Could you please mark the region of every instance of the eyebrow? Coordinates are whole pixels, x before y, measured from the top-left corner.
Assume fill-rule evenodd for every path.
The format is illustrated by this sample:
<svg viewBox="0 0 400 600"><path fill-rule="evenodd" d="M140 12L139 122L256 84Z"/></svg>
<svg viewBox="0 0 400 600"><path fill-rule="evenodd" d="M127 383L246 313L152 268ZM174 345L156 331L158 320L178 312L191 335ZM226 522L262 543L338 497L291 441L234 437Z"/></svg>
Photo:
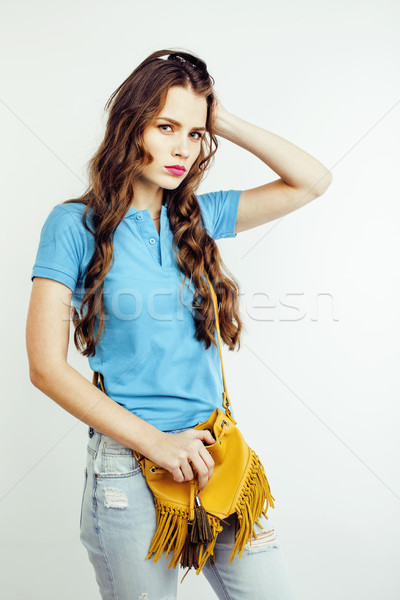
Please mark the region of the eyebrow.
<svg viewBox="0 0 400 600"><path fill-rule="evenodd" d="M158 117L157 120L165 120L170 122L178 126L182 126L182 124L180 122L168 117ZM204 127L194 127L191 129L206 131L206 128Z"/></svg>

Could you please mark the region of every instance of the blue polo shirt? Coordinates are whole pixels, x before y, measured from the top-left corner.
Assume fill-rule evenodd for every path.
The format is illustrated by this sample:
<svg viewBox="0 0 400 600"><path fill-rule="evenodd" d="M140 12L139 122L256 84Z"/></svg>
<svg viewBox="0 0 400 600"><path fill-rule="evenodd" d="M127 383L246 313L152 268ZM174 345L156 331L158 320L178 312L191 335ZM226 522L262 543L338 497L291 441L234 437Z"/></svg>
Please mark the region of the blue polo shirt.
<svg viewBox="0 0 400 600"><path fill-rule="evenodd" d="M223 385L219 351L213 344L206 350L203 342L196 340L192 309L194 285L187 280L180 294L184 277L178 268L172 244L173 236L167 215L167 207L164 203L161 209L159 234L148 209L141 210L131 207L114 233L114 260L104 282L105 323L101 338L94 356L88 358L90 368L103 374L106 393L115 401L136 415L164 431L191 426L206 420L214 409L222 406ZM84 272L94 252L94 237L83 225L82 216L86 206L82 203L57 204L49 214L41 230L39 245L31 276L50 278L62 283L72 290L72 303L80 315L80 306L84 296ZM234 237L238 206L241 190L219 191L197 195L207 233L215 240ZM98 330L98 320L96 320L95 336ZM87 224L93 229L90 217Z"/></svg>

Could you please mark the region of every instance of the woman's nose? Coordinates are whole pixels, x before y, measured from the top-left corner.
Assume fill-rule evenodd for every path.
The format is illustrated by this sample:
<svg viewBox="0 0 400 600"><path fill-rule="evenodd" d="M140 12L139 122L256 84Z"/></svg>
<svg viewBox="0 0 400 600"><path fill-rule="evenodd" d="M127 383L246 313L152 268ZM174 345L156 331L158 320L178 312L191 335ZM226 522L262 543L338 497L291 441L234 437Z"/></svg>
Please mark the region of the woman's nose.
<svg viewBox="0 0 400 600"><path fill-rule="evenodd" d="M186 136L182 136L175 140L175 143L173 148L173 152L176 156L176 154L186 157L189 156L189 144L188 140Z"/></svg>

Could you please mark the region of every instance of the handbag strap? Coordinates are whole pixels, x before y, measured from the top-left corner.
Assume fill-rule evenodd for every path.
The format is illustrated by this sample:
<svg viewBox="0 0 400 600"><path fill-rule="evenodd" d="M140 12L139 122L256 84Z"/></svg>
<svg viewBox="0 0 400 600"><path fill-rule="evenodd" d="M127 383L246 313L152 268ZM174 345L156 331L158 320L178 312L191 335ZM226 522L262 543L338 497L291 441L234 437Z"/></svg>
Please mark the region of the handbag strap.
<svg viewBox="0 0 400 600"><path fill-rule="evenodd" d="M224 390L223 395L223 399L222 404L228 417L233 418L231 412L229 408L231 404L227 391L223 363L221 347L221 342L219 322L218 302L216 294L208 276L207 273L205 273L210 289L214 307L215 318L217 333L221 367ZM98 377L100 376L100 383L102 391L105 393L104 383L102 374L100 374L95 370L93 373L93 379L92 383L97 387Z"/></svg>
<svg viewBox="0 0 400 600"><path fill-rule="evenodd" d="M218 302L216 294L208 276L205 272L206 279L207 278L211 293L214 305L215 318L218 340L221 366L224 389L223 396L223 400L222 404L228 417L232 417L232 414L229 408L231 404L227 391L223 363L221 347L221 340L219 323L219 319Z"/></svg>

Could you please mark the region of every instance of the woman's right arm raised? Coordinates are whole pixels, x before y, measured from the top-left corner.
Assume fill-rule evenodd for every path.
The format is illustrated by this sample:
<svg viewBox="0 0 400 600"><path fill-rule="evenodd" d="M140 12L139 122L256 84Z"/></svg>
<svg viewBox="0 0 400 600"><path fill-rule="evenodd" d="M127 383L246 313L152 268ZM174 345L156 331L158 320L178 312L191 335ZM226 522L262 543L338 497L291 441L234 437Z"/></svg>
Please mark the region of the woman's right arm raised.
<svg viewBox="0 0 400 600"><path fill-rule="evenodd" d="M36 387L75 417L123 445L139 452L170 472L177 482L188 481L193 478L192 464L198 475L200 490L204 487L213 473L213 460L203 444L202 440L209 444L215 441L210 432L191 429L174 435L163 432L118 404L84 377L75 369L68 364L67 359L70 331L70 311L72 292L68 287L57 281L41 277L34 277L26 325L26 340L31 382Z"/></svg>

